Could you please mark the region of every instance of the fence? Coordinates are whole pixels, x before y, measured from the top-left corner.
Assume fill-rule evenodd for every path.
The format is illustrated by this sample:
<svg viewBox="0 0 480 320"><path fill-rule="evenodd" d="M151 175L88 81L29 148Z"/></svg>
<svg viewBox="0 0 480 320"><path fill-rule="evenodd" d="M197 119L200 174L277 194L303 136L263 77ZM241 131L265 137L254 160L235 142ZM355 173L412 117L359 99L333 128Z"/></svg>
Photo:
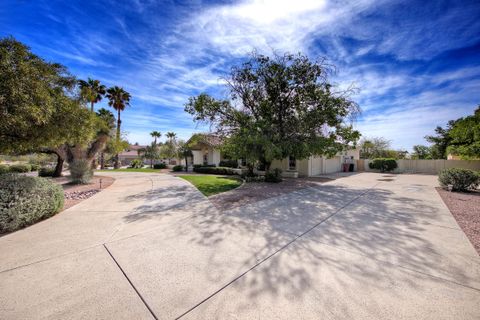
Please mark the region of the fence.
<svg viewBox="0 0 480 320"><path fill-rule="evenodd" d="M404 159L400 160L397 160L398 167L393 173L413 173L436 174L440 171L447 168L462 168L480 171L480 160L411 160ZM369 163L373 160L367 159L361 159L357 161L357 167L359 171L376 171L369 168Z"/></svg>

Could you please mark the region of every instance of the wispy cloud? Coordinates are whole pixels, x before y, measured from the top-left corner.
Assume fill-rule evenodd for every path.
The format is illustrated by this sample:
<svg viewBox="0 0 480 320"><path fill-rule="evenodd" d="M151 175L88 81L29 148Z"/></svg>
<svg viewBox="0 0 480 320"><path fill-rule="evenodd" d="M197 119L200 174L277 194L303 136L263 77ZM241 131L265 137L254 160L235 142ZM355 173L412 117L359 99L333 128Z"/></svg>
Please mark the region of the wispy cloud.
<svg viewBox="0 0 480 320"><path fill-rule="evenodd" d="M361 90L355 97L364 111L357 124L364 134L384 136L393 141L394 146L408 148L413 144L424 143L423 136L431 132L436 125L444 125L447 121L471 112L480 101L479 93L480 63L477 58L480 42L480 6L477 1L435 2L384 0L337 1L329 0L250 0L214 3L192 1L179 3L171 1L136 0L128 4L114 1L87 3L46 0L35 2L6 1L0 4L0 12L9 12L9 16L0 15L0 34L12 34L28 44L43 57L66 64L80 77L94 76L109 85L117 84L123 86L133 94L132 108L125 112L124 122L131 139L143 143L149 141L148 132L154 129L176 131L187 137L189 133L208 128L197 128L182 108L188 97L205 91L220 96L224 94L222 78L233 64L239 64L252 49L262 53L303 52L312 57L325 56L338 67L338 73L333 79L341 88L353 84Z"/></svg>

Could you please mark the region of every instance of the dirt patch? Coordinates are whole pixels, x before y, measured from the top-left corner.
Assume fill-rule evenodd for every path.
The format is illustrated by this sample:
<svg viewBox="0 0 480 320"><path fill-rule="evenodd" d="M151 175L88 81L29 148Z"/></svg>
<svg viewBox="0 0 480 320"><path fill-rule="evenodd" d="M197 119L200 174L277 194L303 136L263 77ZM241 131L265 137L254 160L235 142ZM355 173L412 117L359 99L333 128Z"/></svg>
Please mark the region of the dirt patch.
<svg viewBox="0 0 480 320"><path fill-rule="evenodd" d="M63 211L75 205L99 192L104 189L108 187L116 180L111 177L101 176L94 176L89 184L79 184L81 185L70 184L68 177L53 178L52 181L57 184L61 185L64 191L65 197L65 201ZM100 187L100 179L101 181L101 190Z"/></svg>
<svg viewBox="0 0 480 320"><path fill-rule="evenodd" d="M437 190L445 204L446 204L452 214L479 254L480 256L480 191L465 193L447 191L441 188L437 188Z"/></svg>
<svg viewBox="0 0 480 320"><path fill-rule="evenodd" d="M231 191L215 195L209 197L209 200L220 210L228 210L237 207L246 205L270 198L289 193L305 188L317 186L331 180L326 178L299 178L295 179L285 179L279 183L271 183L257 182L245 183L240 187Z"/></svg>

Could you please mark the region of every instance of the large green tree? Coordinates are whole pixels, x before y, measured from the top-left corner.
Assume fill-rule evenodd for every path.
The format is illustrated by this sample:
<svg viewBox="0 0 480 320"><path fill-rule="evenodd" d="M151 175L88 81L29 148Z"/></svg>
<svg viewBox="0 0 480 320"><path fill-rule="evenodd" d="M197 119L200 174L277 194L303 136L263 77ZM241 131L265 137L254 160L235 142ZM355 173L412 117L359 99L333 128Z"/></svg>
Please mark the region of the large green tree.
<svg viewBox="0 0 480 320"><path fill-rule="evenodd" d="M414 153L412 155L412 159L432 159L432 155L431 148L427 146L421 145L414 145L413 148Z"/></svg>
<svg viewBox="0 0 480 320"><path fill-rule="evenodd" d="M431 155L433 159L447 159L447 149L452 139L450 136L450 132L451 128L455 125L456 120L452 120L448 122L446 129L439 126L435 127L435 135L431 135L424 137L428 142L432 143L431 148Z"/></svg>
<svg viewBox="0 0 480 320"><path fill-rule="evenodd" d="M193 115L195 121L208 122L216 133L225 137L231 153L234 157L259 160L268 169L272 160L293 156L299 160L315 154L323 154L332 155L341 150L348 144L356 142L360 135L358 131L353 130L347 119L358 111L358 105L348 98L349 91L339 91L328 82L330 70L323 61L312 61L302 54L268 57L263 55L253 54L249 60L237 67L233 67L229 76L225 79L229 94L229 100L219 100L205 94L190 98L184 110Z"/></svg>
<svg viewBox="0 0 480 320"><path fill-rule="evenodd" d="M449 132L449 136L451 140L447 149L448 152L455 155L459 155L463 159L480 159L480 106L479 104L473 115L458 119L451 128Z"/></svg>

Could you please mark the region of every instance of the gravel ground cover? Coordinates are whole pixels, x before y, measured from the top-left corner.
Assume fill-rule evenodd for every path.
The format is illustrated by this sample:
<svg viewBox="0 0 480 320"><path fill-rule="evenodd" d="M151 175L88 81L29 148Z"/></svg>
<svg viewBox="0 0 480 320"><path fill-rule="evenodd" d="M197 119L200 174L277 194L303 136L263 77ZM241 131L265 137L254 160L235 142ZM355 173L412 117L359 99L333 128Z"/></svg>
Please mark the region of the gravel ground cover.
<svg viewBox="0 0 480 320"><path fill-rule="evenodd" d="M467 236L470 241L474 246L478 254L480 254L480 191L466 193L456 192L450 192L441 188L437 188L437 190L444 202L447 206L459 225Z"/></svg>

